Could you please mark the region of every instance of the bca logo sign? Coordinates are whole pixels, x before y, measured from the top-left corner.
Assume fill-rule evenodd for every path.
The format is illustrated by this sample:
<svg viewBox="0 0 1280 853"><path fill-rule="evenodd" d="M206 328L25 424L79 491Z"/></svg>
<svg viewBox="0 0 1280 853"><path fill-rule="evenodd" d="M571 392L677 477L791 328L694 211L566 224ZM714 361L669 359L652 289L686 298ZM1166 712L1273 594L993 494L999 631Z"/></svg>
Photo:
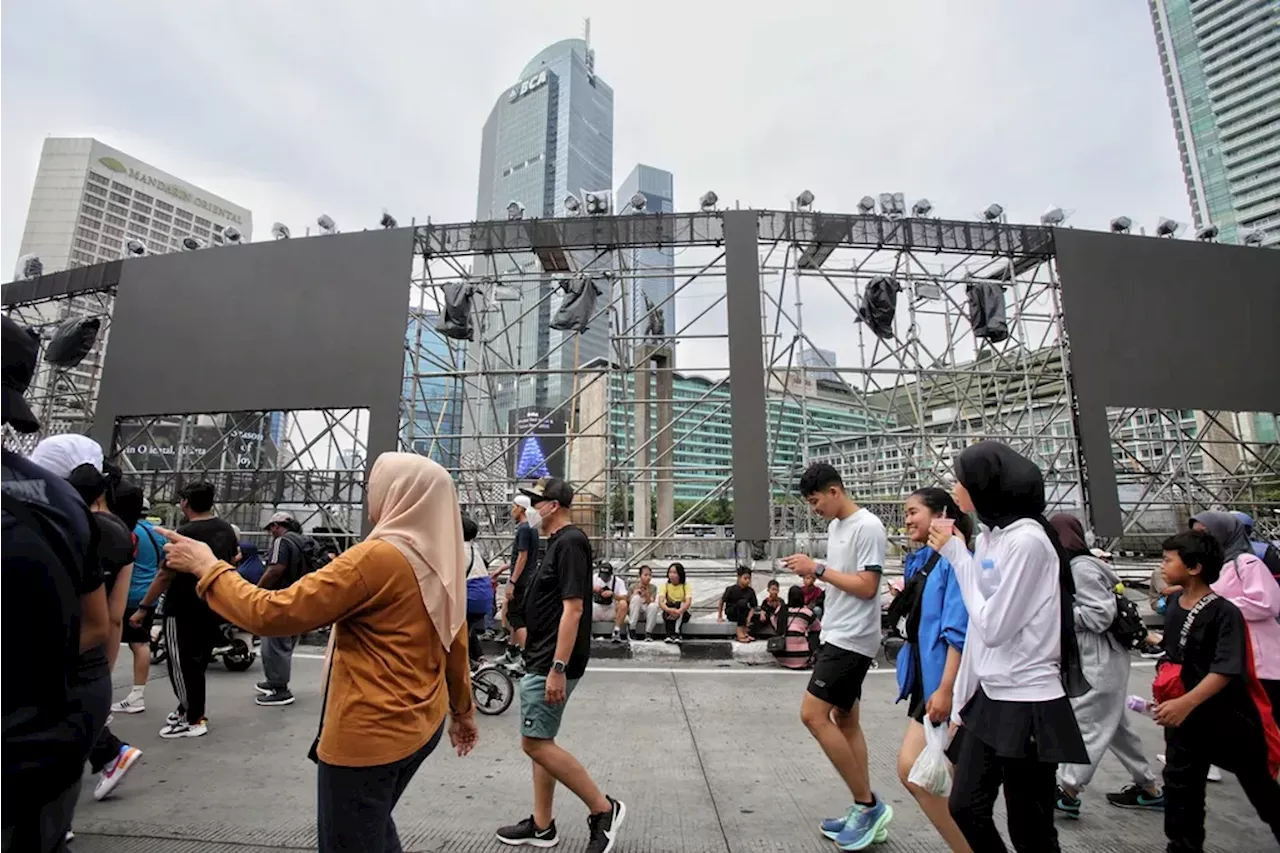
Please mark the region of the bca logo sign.
<svg viewBox="0 0 1280 853"><path fill-rule="evenodd" d="M536 75L528 79L513 87L509 92L509 102L513 102L532 91L538 89L547 83L547 72L545 69Z"/></svg>

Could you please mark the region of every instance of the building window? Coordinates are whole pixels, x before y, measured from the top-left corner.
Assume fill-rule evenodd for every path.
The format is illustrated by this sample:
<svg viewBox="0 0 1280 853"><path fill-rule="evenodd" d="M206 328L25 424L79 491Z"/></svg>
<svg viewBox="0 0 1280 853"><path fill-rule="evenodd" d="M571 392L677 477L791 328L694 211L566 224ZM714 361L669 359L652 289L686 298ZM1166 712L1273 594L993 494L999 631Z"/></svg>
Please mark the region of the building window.
<svg viewBox="0 0 1280 853"><path fill-rule="evenodd" d="M99 239L99 235L84 228L77 228L75 231L75 236L84 240L95 241Z"/></svg>
<svg viewBox="0 0 1280 853"><path fill-rule="evenodd" d="M172 217L167 214L159 212L155 212L153 219L158 222L168 223L172 223Z"/></svg>
<svg viewBox="0 0 1280 853"><path fill-rule="evenodd" d="M77 248L89 251L96 251L96 246L94 243L87 240L77 238L73 241L73 245Z"/></svg>
<svg viewBox="0 0 1280 853"><path fill-rule="evenodd" d="M109 186L111 180L101 175L91 171L87 173L87 177L90 182L103 186Z"/></svg>
<svg viewBox="0 0 1280 853"><path fill-rule="evenodd" d="M167 234L163 232L159 231L152 231L151 234L152 239L161 243L167 242L168 238Z"/></svg>
<svg viewBox="0 0 1280 853"><path fill-rule="evenodd" d="M122 239L126 233L120 228L114 227L110 225L105 225L101 228L104 234L113 237Z"/></svg>
<svg viewBox="0 0 1280 853"><path fill-rule="evenodd" d="M130 213L130 220L145 225L149 225L150 221L148 217L138 212Z"/></svg>
<svg viewBox="0 0 1280 853"><path fill-rule="evenodd" d="M193 217L192 213L183 209L179 208L174 211L174 213L176 218L190 222Z"/></svg>
<svg viewBox="0 0 1280 853"><path fill-rule="evenodd" d="M219 244L223 244L223 236L219 233L214 233L212 236L212 242Z"/></svg>
<svg viewBox="0 0 1280 853"><path fill-rule="evenodd" d="M195 217L195 224L205 229L209 229L211 225L211 221L199 217Z"/></svg>
<svg viewBox="0 0 1280 853"><path fill-rule="evenodd" d="M121 194L113 192L109 195L111 201L121 205L127 205L131 202L129 198Z"/></svg>
<svg viewBox="0 0 1280 853"><path fill-rule="evenodd" d="M103 254L98 256L97 262L102 263L110 262L118 259L114 256Z"/></svg>
<svg viewBox="0 0 1280 853"><path fill-rule="evenodd" d="M223 232L223 226L219 224L213 224L213 231L219 233Z"/></svg>
<svg viewBox="0 0 1280 853"><path fill-rule="evenodd" d="M153 197L139 191L134 194L135 201L149 204L154 201Z"/></svg>
<svg viewBox="0 0 1280 853"><path fill-rule="evenodd" d="M132 195L132 189L120 183L113 181L111 184L111 190L127 195Z"/></svg>
<svg viewBox="0 0 1280 853"><path fill-rule="evenodd" d="M155 204L158 209L168 212L173 212L174 206L162 200L156 200Z"/></svg>
<svg viewBox="0 0 1280 853"><path fill-rule="evenodd" d="M127 220L119 216L114 216L108 212L105 217L106 222L124 228L127 224Z"/></svg>
<svg viewBox="0 0 1280 853"><path fill-rule="evenodd" d="M111 203L107 203L107 209L108 211L119 216L127 216L128 212L127 208Z"/></svg>
<svg viewBox="0 0 1280 853"><path fill-rule="evenodd" d="M85 195L83 198L84 203L91 206L99 209L105 207L106 202L103 199L93 195Z"/></svg>
<svg viewBox="0 0 1280 853"><path fill-rule="evenodd" d="M93 185L86 185L85 190L92 195L105 198L108 194L107 190L101 187Z"/></svg>
<svg viewBox="0 0 1280 853"><path fill-rule="evenodd" d="M73 260L83 265L94 263L94 257L92 254L77 249L73 249L71 255Z"/></svg>

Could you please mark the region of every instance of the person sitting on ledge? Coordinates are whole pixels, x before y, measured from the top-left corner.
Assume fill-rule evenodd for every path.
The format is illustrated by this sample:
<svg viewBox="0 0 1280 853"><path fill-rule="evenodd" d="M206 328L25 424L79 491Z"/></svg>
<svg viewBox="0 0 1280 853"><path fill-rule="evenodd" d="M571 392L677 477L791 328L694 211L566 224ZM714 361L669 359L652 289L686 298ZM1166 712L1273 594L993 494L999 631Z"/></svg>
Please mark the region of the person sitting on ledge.
<svg viewBox="0 0 1280 853"><path fill-rule="evenodd" d="M741 643L748 643L754 641L747 627L752 620L758 607L757 595L751 585L752 573L750 567L740 566L737 571L737 583L726 588L719 603L717 622L724 622L726 615L735 621L736 629L736 640Z"/></svg>

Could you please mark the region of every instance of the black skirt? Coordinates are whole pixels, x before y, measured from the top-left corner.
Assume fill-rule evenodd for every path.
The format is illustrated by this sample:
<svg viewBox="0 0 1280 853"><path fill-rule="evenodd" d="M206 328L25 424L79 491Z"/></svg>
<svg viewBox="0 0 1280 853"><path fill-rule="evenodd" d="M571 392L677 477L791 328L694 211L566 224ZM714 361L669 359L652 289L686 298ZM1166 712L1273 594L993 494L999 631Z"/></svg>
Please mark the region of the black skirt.
<svg viewBox="0 0 1280 853"><path fill-rule="evenodd" d="M911 654L913 661L913 676L907 699L908 703L908 718L918 722L923 722L928 698L925 694L923 679L922 666L917 645L911 645Z"/></svg>
<svg viewBox="0 0 1280 853"><path fill-rule="evenodd" d="M947 752L954 762L959 752L960 731L966 737L976 737L1003 758L1032 758L1047 763L1089 763L1088 755L1069 701L1065 696L1040 702L1000 701L990 699L980 687L961 712L963 725Z"/></svg>

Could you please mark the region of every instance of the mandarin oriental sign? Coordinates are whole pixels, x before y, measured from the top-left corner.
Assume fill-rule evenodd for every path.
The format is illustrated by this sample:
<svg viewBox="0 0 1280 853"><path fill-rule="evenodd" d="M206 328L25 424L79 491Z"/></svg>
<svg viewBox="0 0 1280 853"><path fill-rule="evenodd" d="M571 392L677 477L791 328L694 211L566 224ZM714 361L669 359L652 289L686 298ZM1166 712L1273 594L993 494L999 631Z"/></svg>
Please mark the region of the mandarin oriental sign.
<svg viewBox="0 0 1280 853"><path fill-rule="evenodd" d="M98 159L102 165L114 172L126 174L132 179L207 212L214 216L226 219L238 225L243 225L242 216L194 194L178 184L164 181L133 167L126 166L114 157L103 157Z"/></svg>

